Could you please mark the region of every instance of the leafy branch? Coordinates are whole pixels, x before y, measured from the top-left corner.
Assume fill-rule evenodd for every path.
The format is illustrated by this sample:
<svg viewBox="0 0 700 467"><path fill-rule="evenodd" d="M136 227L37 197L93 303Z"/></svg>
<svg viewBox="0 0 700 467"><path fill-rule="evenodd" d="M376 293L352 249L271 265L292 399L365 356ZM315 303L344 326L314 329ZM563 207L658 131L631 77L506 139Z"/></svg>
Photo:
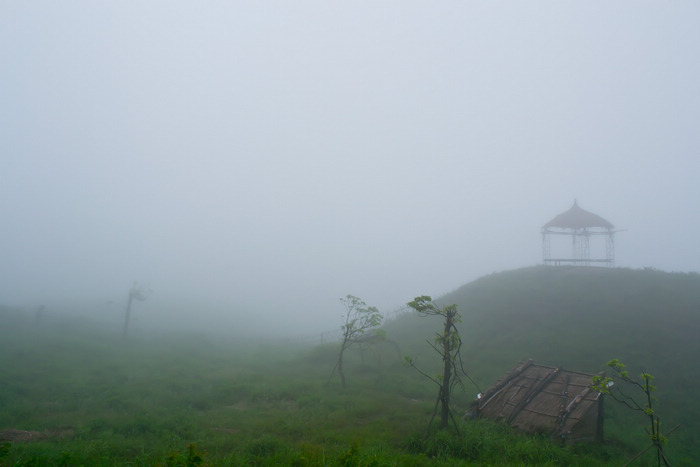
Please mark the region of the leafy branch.
<svg viewBox="0 0 700 467"><path fill-rule="evenodd" d="M667 438L660 432L660 420L653 407L653 403L658 400L653 396L656 388L652 383L654 377L642 369L638 380L630 377L625 365L617 359L612 359L606 365L615 372L617 379L621 384L617 385L614 377L599 375L592 377L592 388L603 394L608 395L614 400L632 410L643 413L649 420L649 429L644 428L652 442L652 447L656 447L657 457L657 463L660 467L662 461L665 466L670 465L663 451L663 445L667 442ZM634 390L641 391L642 402L624 390L622 384L629 386Z"/></svg>

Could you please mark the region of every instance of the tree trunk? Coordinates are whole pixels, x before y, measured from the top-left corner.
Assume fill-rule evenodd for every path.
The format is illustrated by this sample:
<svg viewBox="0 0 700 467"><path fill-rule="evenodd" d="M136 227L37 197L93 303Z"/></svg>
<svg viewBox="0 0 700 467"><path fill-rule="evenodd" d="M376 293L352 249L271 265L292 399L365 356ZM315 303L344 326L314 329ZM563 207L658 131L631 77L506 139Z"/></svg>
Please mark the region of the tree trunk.
<svg viewBox="0 0 700 467"><path fill-rule="evenodd" d="M451 344L450 333L452 330L452 321L453 315L449 313L446 316L444 332L442 337L443 341L443 374L440 399L441 401L441 416L440 429L447 429L449 424L449 414L450 392L452 365Z"/></svg>
<svg viewBox="0 0 700 467"><path fill-rule="evenodd" d="M128 325L129 323L131 306L132 304L133 295L130 291L129 296L128 303L126 309L125 321L124 325L124 329L123 331L124 337L126 337L128 329Z"/></svg>
<svg viewBox="0 0 700 467"><path fill-rule="evenodd" d="M343 362L343 355L345 348L346 344L344 342L339 355L338 365L337 366L339 374L341 378L342 387L345 388L346 384L342 366Z"/></svg>

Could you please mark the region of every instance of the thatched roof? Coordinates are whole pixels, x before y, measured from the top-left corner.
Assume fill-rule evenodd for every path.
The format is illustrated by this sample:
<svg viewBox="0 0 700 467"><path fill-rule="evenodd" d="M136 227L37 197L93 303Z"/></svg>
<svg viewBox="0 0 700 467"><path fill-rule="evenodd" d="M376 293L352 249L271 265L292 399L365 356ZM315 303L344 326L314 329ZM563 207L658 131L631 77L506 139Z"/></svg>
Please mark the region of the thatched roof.
<svg viewBox="0 0 700 467"><path fill-rule="evenodd" d="M573 206L568 210L558 215L544 225L543 229L555 228L570 229L578 229L598 227L611 230L615 228L612 223L601 217L595 214L580 208L575 199Z"/></svg>
<svg viewBox="0 0 700 467"><path fill-rule="evenodd" d="M602 439L602 427L601 394L591 388L592 375L573 371L532 364L532 359L518 365L482 395L474 404L478 416L503 420L515 428L528 432L545 433L575 441L587 439Z"/></svg>

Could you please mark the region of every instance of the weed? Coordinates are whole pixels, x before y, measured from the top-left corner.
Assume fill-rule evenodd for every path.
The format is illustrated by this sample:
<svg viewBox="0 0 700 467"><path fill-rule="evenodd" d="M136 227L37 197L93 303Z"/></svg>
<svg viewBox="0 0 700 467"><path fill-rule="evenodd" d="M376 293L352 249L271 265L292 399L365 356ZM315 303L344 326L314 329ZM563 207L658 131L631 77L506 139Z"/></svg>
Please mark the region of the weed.
<svg viewBox="0 0 700 467"><path fill-rule="evenodd" d="M11 444L8 442L2 442L4 443L0 443L0 460L7 456L10 450Z"/></svg>
<svg viewBox="0 0 700 467"><path fill-rule="evenodd" d="M244 447L244 452L255 458L260 458L273 456L285 448L284 443L279 438L271 436L264 436L262 437L251 441Z"/></svg>
<svg viewBox="0 0 700 467"><path fill-rule="evenodd" d="M187 445L185 453L181 453L176 449L166 456L166 467L190 467L205 466L205 457L207 456L207 452L198 450L195 444L193 443Z"/></svg>

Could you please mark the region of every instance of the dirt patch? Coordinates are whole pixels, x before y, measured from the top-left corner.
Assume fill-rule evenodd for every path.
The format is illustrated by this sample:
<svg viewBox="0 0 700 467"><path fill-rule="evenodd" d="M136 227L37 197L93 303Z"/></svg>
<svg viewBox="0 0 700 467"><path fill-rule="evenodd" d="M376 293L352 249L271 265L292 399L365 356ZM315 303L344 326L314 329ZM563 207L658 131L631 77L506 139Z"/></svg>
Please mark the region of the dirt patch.
<svg viewBox="0 0 700 467"><path fill-rule="evenodd" d="M46 430L41 432L35 431L29 431L12 429L0 430L0 441L23 442L36 441L51 438L60 438L73 436L74 433L72 428L65 428L67 429L53 430L52 431Z"/></svg>

